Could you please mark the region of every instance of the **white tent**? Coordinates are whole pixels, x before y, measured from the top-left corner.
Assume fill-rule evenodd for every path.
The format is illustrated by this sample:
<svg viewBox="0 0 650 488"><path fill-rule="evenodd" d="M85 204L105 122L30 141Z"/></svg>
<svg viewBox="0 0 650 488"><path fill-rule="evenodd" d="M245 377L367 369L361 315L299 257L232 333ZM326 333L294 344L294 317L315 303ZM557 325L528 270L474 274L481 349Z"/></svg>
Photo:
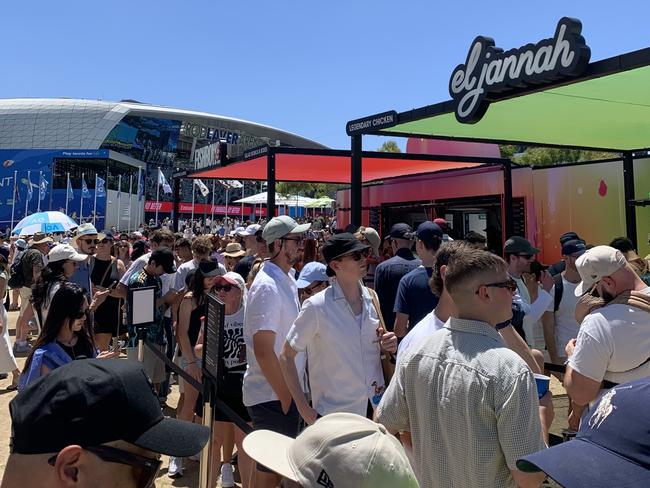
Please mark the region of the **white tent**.
<svg viewBox="0 0 650 488"><path fill-rule="evenodd" d="M317 200L315 199L298 195L281 195L276 192L275 199L275 204L278 205L304 207ZM235 201L232 203L255 204L253 205L266 204L267 202L267 192L264 192L253 195Z"/></svg>

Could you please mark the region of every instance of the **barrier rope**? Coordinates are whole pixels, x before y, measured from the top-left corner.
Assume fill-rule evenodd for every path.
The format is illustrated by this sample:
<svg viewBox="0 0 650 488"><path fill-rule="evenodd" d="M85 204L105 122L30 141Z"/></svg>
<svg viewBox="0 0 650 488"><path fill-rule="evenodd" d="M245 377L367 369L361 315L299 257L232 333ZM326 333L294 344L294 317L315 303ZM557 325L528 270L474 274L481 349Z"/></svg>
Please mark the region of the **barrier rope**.
<svg viewBox="0 0 650 488"><path fill-rule="evenodd" d="M162 352L154 345L145 339L145 345L174 372L185 380L186 382L200 393L203 393L203 384L198 381L174 363ZM252 427L234 411L220 399L217 396L216 401L216 408L220 410L223 413L247 435L253 431Z"/></svg>

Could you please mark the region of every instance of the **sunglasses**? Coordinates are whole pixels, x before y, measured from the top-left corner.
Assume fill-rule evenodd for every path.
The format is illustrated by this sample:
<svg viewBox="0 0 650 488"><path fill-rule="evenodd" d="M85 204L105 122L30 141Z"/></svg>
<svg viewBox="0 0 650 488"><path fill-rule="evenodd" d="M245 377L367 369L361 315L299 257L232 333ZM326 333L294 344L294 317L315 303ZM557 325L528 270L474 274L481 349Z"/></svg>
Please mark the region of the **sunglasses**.
<svg viewBox="0 0 650 488"><path fill-rule="evenodd" d="M223 291L222 290L227 293L228 292L230 292L233 287L233 285L215 285L213 289L217 292Z"/></svg>
<svg viewBox="0 0 650 488"><path fill-rule="evenodd" d="M80 239L87 244L94 244L96 245L100 243L101 241L98 239Z"/></svg>
<svg viewBox="0 0 650 488"><path fill-rule="evenodd" d="M112 244L113 242L113 240L108 238L106 238L99 242L101 244Z"/></svg>
<svg viewBox="0 0 650 488"><path fill-rule="evenodd" d="M516 281L512 279L507 280L502 282L490 283L479 286L501 288L505 288L509 290L511 294L515 294L518 289ZM478 294L480 290L476 290L475 294Z"/></svg>
<svg viewBox="0 0 650 488"><path fill-rule="evenodd" d="M528 260L532 259L535 256L532 254L518 254L517 256L525 259Z"/></svg>
<svg viewBox="0 0 650 488"><path fill-rule="evenodd" d="M305 239L305 237L303 236L298 236L300 237L292 238L283 238L280 240L287 241L293 241L297 243L298 244L302 243Z"/></svg>
<svg viewBox="0 0 650 488"><path fill-rule="evenodd" d="M142 456L124 450L102 445L100 446L94 446L84 447L83 449L92 453L104 461L114 463L127 465L132 467L136 476L138 488L149 488L153 486L158 472L162 464L161 459L154 459ZM54 467L58 454L57 454L48 459L48 464Z"/></svg>
<svg viewBox="0 0 650 488"><path fill-rule="evenodd" d="M324 282L318 281L311 285L301 290L307 295L311 295L310 296L315 293L318 288L321 287Z"/></svg>
<svg viewBox="0 0 650 488"><path fill-rule="evenodd" d="M75 319L79 320L83 318L88 316L88 309L87 309L85 310L84 310L77 312L74 316Z"/></svg>
<svg viewBox="0 0 650 488"><path fill-rule="evenodd" d="M350 257L355 261L359 261L368 257L369 253L369 249L367 249L360 251L356 251L352 253L341 256L341 258Z"/></svg>

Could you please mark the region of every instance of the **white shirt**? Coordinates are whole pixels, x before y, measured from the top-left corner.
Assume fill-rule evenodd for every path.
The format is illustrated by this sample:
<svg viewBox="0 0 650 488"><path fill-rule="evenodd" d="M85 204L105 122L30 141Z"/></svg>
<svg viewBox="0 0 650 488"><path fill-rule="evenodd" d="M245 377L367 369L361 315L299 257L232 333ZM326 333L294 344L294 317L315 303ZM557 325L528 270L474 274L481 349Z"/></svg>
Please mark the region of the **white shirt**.
<svg viewBox="0 0 650 488"><path fill-rule="evenodd" d="M443 328L445 323L437 317L434 309L415 325L402 340L399 345L397 353L397 362L408 351L410 347L417 344L426 338L429 338L434 332Z"/></svg>
<svg viewBox="0 0 650 488"><path fill-rule="evenodd" d="M596 381L601 381L607 371L614 372L623 372L636 368L647 360L650 356L650 314L637 308L622 304L611 304L597 309L585 317L581 323L574 352L569 361L571 368L584 376ZM650 295L650 286L640 292Z"/></svg>
<svg viewBox="0 0 650 488"><path fill-rule="evenodd" d="M253 406L262 403L279 400L268 382L256 360L253 344L253 336L259 331L270 331L275 333L274 349L276 356L280 355L283 346L287 335L300 310L300 303L293 268L287 275L276 265L269 260L257 274L249 292L244 321L244 339L246 344L248 367L244 376L243 393L243 403L247 406ZM299 377L303 377L305 360L303 353L295 357L295 362Z"/></svg>
<svg viewBox="0 0 650 488"><path fill-rule="evenodd" d="M152 253L148 252L135 260L131 264L123 276L120 280L120 283L126 286L128 286L131 276L136 273L143 269L148 263Z"/></svg>
<svg viewBox="0 0 650 488"><path fill-rule="evenodd" d="M543 330L539 322L543 314L553 302L553 295L541 288L539 288L538 296L535 302L531 303L530 295L526 286L522 279L511 276L517 282L518 291L513 298L513 302L518 303L521 307L525 315L523 321L523 327L526 334L526 341L529 345L540 349L544 349L543 334ZM554 292L552 287L551 292Z"/></svg>
<svg viewBox="0 0 650 488"><path fill-rule="evenodd" d="M568 342L572 339L577 338L580 326L575 317L575 308L579 299L575 294L575 289L579 283L572 283L566 280L562 274L563 290L561 298L557 312L554 310L555 304L553 300L547 309L548 312L554 312L555 324L554 328L557 353L559 357L565 357L565 348Z"/></svg>
<svg viewBox="0 0 650 488"><path fill-rule="evenodd" d="M294 322L286 339L295 351L301 352L306 350L309 361L309 381L314 409L321 415L325 415L336 412L354 413L365 416L369 399L374 406L378 404L384 389L384 381L380 358L380 350L376 332L380 322L370 293L362 287L363 309L358 319L354 314L339 284L335 280L332 285L304 302L302 310Z"/></svg>

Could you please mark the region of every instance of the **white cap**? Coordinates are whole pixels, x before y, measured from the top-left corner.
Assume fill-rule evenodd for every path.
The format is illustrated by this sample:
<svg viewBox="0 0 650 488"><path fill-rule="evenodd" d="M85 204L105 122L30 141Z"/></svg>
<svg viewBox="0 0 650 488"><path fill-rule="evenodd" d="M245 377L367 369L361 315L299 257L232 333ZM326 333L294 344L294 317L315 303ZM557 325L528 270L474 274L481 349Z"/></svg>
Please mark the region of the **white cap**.
<svg viewBox="0 0 650 488"><path fill-rule="evenodd" d="M300 234L306 232L311 227L311 223L298 225L290 216L282 215L277 217L273 217L264 227L262 236L268 245L289 234Z"/></svg>
<svg viewBox="0 0 650 488"><path fill-rule="evenodd" d="M604 277L609 276L626 266L627 262L623 254L616 249L609 246L597 246L588 250L576 260L575 265L583 281L576 287L575 295L580 296L587 292Z"/></svg>
<svg viewBox="0 0 650 488"><path fill-rule="evenodd" d="M81 262L85 260L88 256L88 255L78 253L73 247L67 244L58 244L52 248L49 252L47 256L49 262L53 262L65 260L71 260L77 262Z"/></svg>
<svg viewBox="0 0 650 488"><path fill-rule="evenodd" d="M232 237L237 236L235 235L240 235L241 232L245 231L245 228L240 226L229 232L229 236Z"/></svg>
<svg viewBox="0 0 650 488"><path fill-rule="evenodd" d="M75 238L74 236L75 241L83 236L92 235L97 235L97 239L101 241L105 238L105 234L99 233L93 224L89 223L84 223L77 227Z"/></svg>
<svg viewBox="0 0 650 488"><path fill-rule="evenodd" d="M240 290L245 290L246 286L245 282L243 278L239 273L233 272L227 272L227 273L219 277L217 281L224 281L232 285L237 286Z"/></svg>
<svg viewBox="0 0 650 488"><path fill-rule="evenodd" d="M303 487L320 486L331 486L337 488L370 488L419 487L418 483L402 446L383 426L356 414L346 413L334 413L323 417L310 426L295 439L267 430L256 430L244 438L243 448L253 459L283 476L297 482Z"/></svg>
<svg viewBox="0 0 650 488"><path fill-rule="evenodd" d="M243 230L239 231L237 234L241 236L254 236L256 233L262 227L258 224L252 224L248 226Z"/></svg>

